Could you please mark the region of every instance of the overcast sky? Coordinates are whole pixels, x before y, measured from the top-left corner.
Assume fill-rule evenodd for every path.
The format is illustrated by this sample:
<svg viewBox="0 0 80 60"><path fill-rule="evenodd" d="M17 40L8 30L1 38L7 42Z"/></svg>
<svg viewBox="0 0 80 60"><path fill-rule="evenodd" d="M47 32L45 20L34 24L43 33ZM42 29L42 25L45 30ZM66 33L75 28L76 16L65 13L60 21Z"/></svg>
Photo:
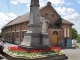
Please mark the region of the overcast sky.
<svg viewBox="0 0 80 60"><path fill-rule="evenodd" d="M77 29L78 33L80 33L80 24L79 26L80 22L80 0L40 0L40 7L45 6L47 3L48 2L50 1L51 2L53 7L58 13L61 17L73 23L75 25L73 27ZM0 29L6 24L10 21L17 17L29 12L30 8L29 10L30 2L30 0L0 0Z"/></svg>

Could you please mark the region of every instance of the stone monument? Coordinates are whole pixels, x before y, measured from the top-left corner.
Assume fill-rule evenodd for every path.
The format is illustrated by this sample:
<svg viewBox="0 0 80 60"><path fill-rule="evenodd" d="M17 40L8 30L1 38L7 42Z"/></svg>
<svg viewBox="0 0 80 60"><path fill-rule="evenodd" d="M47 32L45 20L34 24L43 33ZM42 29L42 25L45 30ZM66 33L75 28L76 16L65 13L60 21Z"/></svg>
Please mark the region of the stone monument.
<svg viewBox="0 0 80 60"><path fill-rule="evenodd" d="M30 11L30 17L28 26L28 30L25 35L22 43L21 44L21 45L30 46L41 46L42 45L41 41L42 43L41 38L40 25L39 11L39 0L31 0Z"/></svg>
<svg viewBox="0 0 80 60"><path fill-rule="evenodd" d="M33 47L32 48L39 47L43 48L42 47L44 48L45 44L46 46L50 46L49 45L48 32L47 34L46 29L45 27L47 23L47 20L43 20L42 31L40 31L40 26L41 28L40 22L39 9L39 0L31 0L30 11L30 17L28 26L28 30L25 34L24 38L21 44L21 46L31 47L29 48Z"/></svg>
<svg viewBox="0 0 80 60"><path fill-rule="evenodd" d="M24 56L26 55L22 53L19 55L17 56L9 54L11 53L8 54L9 51L5 52L7 51L4 51L4 56L9 60L62 60L67 58L64 54L62 55L54 55L56 56L52 55L51 54L51 53L47 53L47 55L48 56L43 56L41 52L44 51L43 49L46 49L46 52L49 52L47 51L48 47L50 49L49 45L49 41L47 32L46 31L46 27L47 21L45 20L43 20L42 30L43 29L41 33L40 28L41 26L40 25L39 10L39 0L31 0L30 13L30 17L28 26L28 30L25 34L23 41L20 46L19 44L19 47L26 49L28 49L28 51L30 54L27 56L28 55ZM32 52L30 52L31 50L35 51L35 49L42 51L40 52L41 53L40 56L39 54L36 53L36 54L31 53L33 54L30 53ZM33 55L31 56L33 57L28 57L29 56L31 55ZM32 56L34 55L36 56L34 57ZM22 49L21 51L23 51ZM39 55L39 56L38 56L36 55ZM46 45L48 46L45 46ZM48 55L49 54L49 57ZM40 57L41 54L42 56L41 55Z"/></svg>

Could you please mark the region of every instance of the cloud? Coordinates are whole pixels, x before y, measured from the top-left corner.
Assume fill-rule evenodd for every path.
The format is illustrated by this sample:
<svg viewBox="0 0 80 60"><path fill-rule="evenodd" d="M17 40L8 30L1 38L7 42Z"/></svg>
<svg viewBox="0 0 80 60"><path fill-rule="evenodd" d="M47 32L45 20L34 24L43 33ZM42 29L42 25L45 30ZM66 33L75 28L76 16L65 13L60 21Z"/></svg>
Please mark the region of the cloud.
<svg viewBox="0 0 80 60"><path fill-rule="evenodd" d="M80 28L79 30L80 26L79 23L80 25L80 14L75 11L75 10L71 8L62 7L58 7L56 8L55 8L60 15L62 15L63 18L73 23L75 25L73 27L77 29L78 33L80 33Z"/></svg>
<svg viewBox="0 0 80 60"><path fill-rule="evenodd" d="M76 13L76 11L75 10L71 8L61 7L57 7L55 8L59 14L66 15L70 15Z"/></svg>
<svg viewBox="0 0 80 60"><path fill-rule="evenodd" d="M78 0L79 5L80 4L80 0Z"/></svg>
<svg viewBox="0 0 80 60"><path fill-rule="evenodd" d="M64 16L64 18L71 21L78 22L80 19L80 14L76 13L72 13L74 14Z"/></svg>
<svg viewBox="0 0 80 60"><path fill-rule="evenodd" d="M67 3L65 4L69 6L73 4L74 3Z"/></svg>
<svg viewBox="0 0 80 60"><path fill-rule="evenodd" d="M64 20L65 19L73 23L75 25L73 27L77 29L78 33L80 33L80 28L79 30L80 26L80 14L76 13L75 13L71 15L68 15L64 16Z"/></svg>
<svg viewBox="0 0 80 60"><path fill-rule="evenodd" d="M65 4L65 0L47 0L49 1L53 4L57 6L60 5L58 6Z"/></svg>
<svg viewBox="0 0 80 60"><path fill-rule="evenodd" d="M46 0L46 3L44 0L40 0L40 7L46 6L45 5L48 0Z"/></svg>
<svg viewBox="0 0 80 60"><path fill-rule="evenodd" d="M26 4L30 2L30 0L11 0L11 3L14 4L22 3L26 3Z"/></svg>
<svg viewBox="0 0 80 60"><path fill-rule="evenodd" d="M14 13L10 13L6 15L11 19L9 20L11 20L17 17L16 16Z"/></svg>
<svg viewBox="0 0 80 60"><path fill-rule="evenodd" d="M16 15L13 13L6 14L2 12L0 12L0 29L6 24L10 21L14 19L15 17L16 19Z"/></svg>
<svg viewBox="0 0 80 60"><path fill-rule="evenodd" d="M11 0L11 3L14 4L18 4L18 0Z"/></svg>
<svg viewBox="0 0 80 60"><path fill-rule="evenodd" d="M41 7L45 5L45 3L47 3L49 1L53 4L57 6L59 5L59 6L64 4L65 2L65 0L45 0L47 1L43 0L38 0L40 1L40 5ZM29 5L31 0L11 0L11 3L14 4L24 3L27 4L25 5L29 7Z"/></svg>
<svg viewBox="0 0 80 60"><path fill-rule="evenodd" d="M30 2L30 0L19 0L20 3L26 3Z"/></svg>

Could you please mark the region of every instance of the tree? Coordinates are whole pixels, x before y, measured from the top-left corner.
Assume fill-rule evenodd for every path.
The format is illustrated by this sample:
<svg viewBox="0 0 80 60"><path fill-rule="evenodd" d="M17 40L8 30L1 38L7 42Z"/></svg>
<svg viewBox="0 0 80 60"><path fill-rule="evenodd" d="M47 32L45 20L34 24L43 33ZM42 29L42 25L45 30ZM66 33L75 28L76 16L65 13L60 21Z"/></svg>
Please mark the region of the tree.
<svg viewBox="0 0 80 60"><path fill-rule="evenodd" d="M0 39L1 37L1 31L0 33Z"/></svg>
<svg viewBox="0 0 80 60"><path fill-rule="evenodd" d="M77 42L80 43L80 34L78 34L78 38Z"/></svg>
<svg viewBox="0 0 80 60"><path fill-rule="evenodd" d="M78 39L80 39L80 34L78 34Z"/></svg>
<svg viewBox="0 0 80 60"><path fill-rule="evenodd" d="M77 39L78 37L78 33L76 29L74 28L72 28L72 39Z"/></svg>

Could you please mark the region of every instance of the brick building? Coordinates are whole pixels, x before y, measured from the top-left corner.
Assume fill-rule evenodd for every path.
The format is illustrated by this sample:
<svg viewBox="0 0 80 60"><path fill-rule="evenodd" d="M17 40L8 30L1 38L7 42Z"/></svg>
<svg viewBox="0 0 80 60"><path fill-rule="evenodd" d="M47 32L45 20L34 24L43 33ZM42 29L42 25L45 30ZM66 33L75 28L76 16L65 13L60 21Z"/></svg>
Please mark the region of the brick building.
<svg viewBox="0 0 80 60"><path fill-rule="evenodd" d="M64 45L65 47L66 42L65 44L65 39L70 38L68 39L72 39L72 27L73 23L70 22L65 20L66 19L61 18L60 16L51 5L51 4L49 1L46 6L45 6L40 9L40 16L45 18L46 19L47 19L51 22L47 25L47 29L48 35L52 45L56 45L56 46L60 44L61 42L63 47ZM10 43L20 44L23 40L25 32L27 32L28 28L29 18L29 13L25 14L21 16L20 16L15 19L11 21L2 28L2 37L6 39L4 40ZM52 23L56 23L57 26L56 26ZM42 25L42 22L41 23Z"/></svg>

